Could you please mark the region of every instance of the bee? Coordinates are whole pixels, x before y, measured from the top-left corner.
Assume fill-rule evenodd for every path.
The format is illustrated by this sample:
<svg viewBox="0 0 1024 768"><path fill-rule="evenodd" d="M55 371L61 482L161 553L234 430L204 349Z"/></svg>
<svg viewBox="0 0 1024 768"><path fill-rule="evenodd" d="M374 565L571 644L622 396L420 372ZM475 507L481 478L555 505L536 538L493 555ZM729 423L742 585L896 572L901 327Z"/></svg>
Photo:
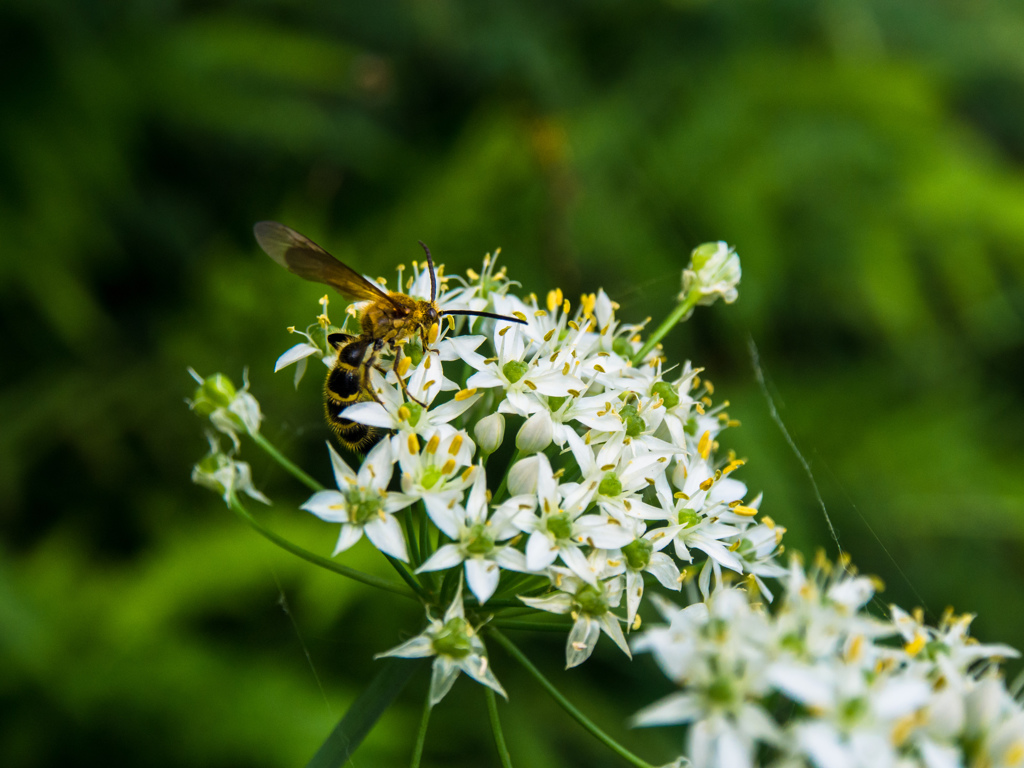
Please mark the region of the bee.
<svg viewBox="0 0 1024 768"><path fill-rule="evenodd" d="M329 285L347 299L364 303L359 319L360 333L356 335L339 332L329 334L327 340L337 353L336 361L324 382L324 404L327 423L342 444L355 451L366 452L385 434L386 430L345 419L343 413L348 406L365 401L379 401L371 384L371 369L386 373L378 363L385 348L395 356L392 367L406 396L411 399L399 370L402 345L418 336L425 350L436 340L440 317L447 315L472 315L525 324L525 319L472 310L440 310L436 303L437 279L429 249L421 242L426 254L431 284L430 300L417 299L402 293L384 290L335 258L311 240L286 226L272 221L262 221L254 225L254 235L261 248L282 267L304 279Z"/></svg>

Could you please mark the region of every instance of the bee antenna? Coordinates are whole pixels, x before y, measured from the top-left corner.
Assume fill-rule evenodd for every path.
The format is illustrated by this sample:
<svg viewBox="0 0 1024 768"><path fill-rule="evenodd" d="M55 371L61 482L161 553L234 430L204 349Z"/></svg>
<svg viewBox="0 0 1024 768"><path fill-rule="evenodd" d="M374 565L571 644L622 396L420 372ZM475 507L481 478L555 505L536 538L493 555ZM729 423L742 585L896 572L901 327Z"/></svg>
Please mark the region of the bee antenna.
<svg viewBox="0 0 1024 768"><path fill-rule="evenodd" d="M431 302L435 302L437 289L435 271L430 251L429 249L423 241L418 241L421 246L425 251L430 275L431 285Z"/></svg>
<svg viewBox="0 0 1024 768"><path fill-rule="evenodd" d="M452 309L454 310L444 310L439 313L442 315L453 315L476 316L501 320L522 324L527 324L527 320L483 311L461 310Z"/></svg>

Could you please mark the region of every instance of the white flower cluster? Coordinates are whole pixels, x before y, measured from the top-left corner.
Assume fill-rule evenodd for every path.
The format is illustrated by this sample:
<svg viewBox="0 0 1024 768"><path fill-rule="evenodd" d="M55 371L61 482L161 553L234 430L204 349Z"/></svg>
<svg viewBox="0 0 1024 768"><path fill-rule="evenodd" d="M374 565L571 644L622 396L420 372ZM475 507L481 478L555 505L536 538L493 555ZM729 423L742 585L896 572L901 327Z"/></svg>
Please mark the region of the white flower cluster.
<svg viewBox="0 0 1024 768"><path fill-rule="evenodd" d="M689 724L687 753L692 765L736 768L757 765L853 768L903 767L1010 766L1024 763L1024 709L1010 696L990 660L1018 655L1011 647L973 643L965 633L972 617L947 615L937 630L892 605L888 622L872 618L863 609L876 593L872 581L847 569L846 560L836 569L821 558L809 575L795 557L783 583L785 594L774 615L751 602L751 596L739 588L718 589L708 600L680 608L660 599L659 608L668 625L646 630L633 641L633 650L651 652L662 670L681 689L637 714L635 725Z"/></svg>
<svg viewBox="0 0 1024 768"><path fill-rule="evenodd" d="M514 296L509 281L488 258L481 273L472 272L437 300L442 309L485 310L525 322L473 318L471 334L452 335L452 323L405 373L405 392L393 372L372 371L375 398L345 407L343 418L391 431L368 454L356 473L331 449L338 490L316 493L302 508L342 526L335 555L359 541L363 533L387 555L412 564L417 574L463 569L467 588L481 607L495 595L520 598L528 607L573 617L566 648L567 667L588 659L602 631L629 655L623 627L638 627L645 572L668 590L678 590L691 572L704 595L723 582L723 571L749 575L770 599L764 579L785 572L775 561L783 530L766 517L757 520L759 499L744 501L748 489L731 474L744 463L733 456L717 458L719 434L734 423L712 400L713 386L689 366L667 372L656 350L640 362L632 359L640 347L639 326L623 324L616 317L617 306L604 291L585 296L575 308L557 289L544 298ZM426 514L441 538L438 547L420 561L394 514L411 507L413 514ZM327 352L305 342L287 352L278 365ZM426 297L430 287L420 270L405 288L411 296ZM514 437L505 435L507 422L518 424ZM401 490L388 490L395 473ZM494 454L510 441L500 461Z"/></svg>

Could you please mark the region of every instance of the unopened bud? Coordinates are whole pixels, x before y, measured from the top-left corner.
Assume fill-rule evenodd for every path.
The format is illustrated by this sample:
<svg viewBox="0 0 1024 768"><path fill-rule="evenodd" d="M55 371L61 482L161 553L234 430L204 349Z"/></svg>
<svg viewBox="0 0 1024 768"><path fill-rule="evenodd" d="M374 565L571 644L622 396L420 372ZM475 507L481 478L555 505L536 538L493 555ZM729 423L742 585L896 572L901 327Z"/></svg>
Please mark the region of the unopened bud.
<svg viewBox="0 0 1024 768"><path fill-rule="evenodd" d="M516 439L516 446L522 453L536 453L542 451L551 444L553 436L553 425L550 413L546 410L541 410L529 417L520 429Z"/></svg>
<svg viewBox="0 0 1024 768"><path fill-rule="evenodd" d="M481 419L474 427L474 434L479 448L485 454L493 453L502 443L505 431L505 419L503 414L495 412Z"/></svg>

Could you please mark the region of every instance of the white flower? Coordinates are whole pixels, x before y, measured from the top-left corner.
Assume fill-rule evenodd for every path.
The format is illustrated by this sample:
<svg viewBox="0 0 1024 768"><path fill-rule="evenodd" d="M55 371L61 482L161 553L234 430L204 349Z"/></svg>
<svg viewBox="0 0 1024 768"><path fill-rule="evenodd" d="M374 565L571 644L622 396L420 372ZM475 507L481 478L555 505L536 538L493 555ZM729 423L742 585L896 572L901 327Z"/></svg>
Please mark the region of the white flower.
<svg viewBox="0 0 1024 768"><path fill-rule="evenodd" d="M390 650L377 655L376 658L386 657L417 658L435 656L430 687L430 704L435 707L451 688L460 672L464 672L478 682L487 686L507 699L507 695L491 669L485 647L477 632L466 620L462 600L462 588L460 583L453 601L441 620L432 618L428 610L429 625L421 634Z"/></svg>
<svg viewBox="0 0 1024 768"><path fill-rule="evenodd" d="M696 303L704 305L711 304L720 297L727 303L733 303L738 295L737 286L741 278L740 260L733 249L723 242L702 244L693 250L689 267L683 271L682 285L683 289L679 297L679 301L686 301L695 291L700 297Z"/></svg>
<svg viewBox="0 0 1024 768"><path fill-rule="evenodd" d="M238 433L255 434L259 432L262 416L259 404L255 397L248 392L249 385L247 371L243 371L243 388L238 390L227 376L217 373L205 378L201 377L197 372L190 368L187 370L200 386L195 391L193 399L187 401L191 410L203 416L207 416L215 428L230 438L236 450L239 448Z"/></svg>
<svg viewBox="0 0 1024 768"><path fill-rule="evenodd" d="M429 515L446 508L451 504L461 501L465 490L471 483L474 470L471 466L475 447L468 434L444 425L432 433L423 446L415 433L395 435L390 442L397 447L399 463L402 471L401 482L403 492L413 497L423 499Z"/></svg>
<svg viewBox="0 0 1024 768"><path fill-rule="evenodd" d="M209 453L194 466L191 478L193 482L210 489L221 495L225 502L230 505L232 497L241 491L252 498L270 505L270 500L253 485L251 469L248 463L235 460L232 454L222 452L217 439L211 434L207 434L210 447Z"/></svg>
<svg viewBox="0 0 1024 768"><path fill-rule="evenodd" d="M563 510L559 486L545 454L536 454L536 491L539 509L536 515L523 515L516 518L516 525L529 536L526 547L526 567L533 572L542 572L559 559L580 578L596 587L600 576L581 548L616 549L629 543L633 537L630 531L609 516L594 514L582 515L584 505L566 506Z"/></svg>
<svg viewBox="0 0 1024 768"><path fill-rule="evenodd" d="M627 656L631 655L620 625L622 620L610 610L620 604L623 589L621 575L602 580L603 573L599 571L596 583L590 583L579 578L569 569L551 567L557 592L547 596L536 598L521 596L521 601L532 607L558 614L571 614L575 620L568 637L566 648L566 669L575 667L590 657L601 633L607 634Z"/></svg>
<svg viewBox="0 0 1024 768"><path fill-rule="evenodd" d="M361 539L364 533L379 550L390 556L408 562L408 555L403 532L393 513L412 504L416 499L401 493L388 493L387 488L393 472L393 457L390 441L384 440L377 444L366 457L358 473L353 472L333 448L328 444L331 461L339 491L327 490L315 493L301 508L329 522L341 523L341 532L333 554L347 550Z"/></svg>
<svg viewBox="0 0 1024 768"><path fill-rule="evenodd" d="M485 474L482 468L477 473L466 505L435 506L431 518L438 527L453 543L443 545L417 569L417 573L448 569L465 563L466 580L470 589L482 605L493 595L498 585L501 568L522 572L526 570L525 558L522 552L501 543L520 533L513 521L516 516L532 510L534 501L532 497L518 497L507 500L489 518Z"/></svg>

